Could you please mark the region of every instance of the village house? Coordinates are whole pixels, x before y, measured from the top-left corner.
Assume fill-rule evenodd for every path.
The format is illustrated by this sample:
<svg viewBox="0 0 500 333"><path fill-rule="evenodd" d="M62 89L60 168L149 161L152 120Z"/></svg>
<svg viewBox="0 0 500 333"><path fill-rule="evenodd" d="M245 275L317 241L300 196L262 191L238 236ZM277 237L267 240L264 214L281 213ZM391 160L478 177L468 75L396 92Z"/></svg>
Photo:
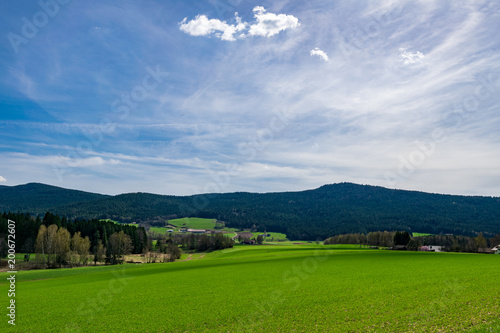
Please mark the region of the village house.
<svg viewBox="0 0 500 333"><path fill-rule="evenodd" d="M444 252L443 247L444 246L429 245L427 246L422 246L418 249L421 251L436 252Z"/></svg>
<svg viewBox="0 0 500 333"><path fill-rule="evenodd" d="M500 245L499 245L495 246L495 247L490 250L492 250L494 254L500 254Z"/></svg>
<svg viewBox="0 0 500 333"><path fill-rule="evenodd" d="M429 245L429 251L440 252L444 252L443 247L444 246Z"/></svg>

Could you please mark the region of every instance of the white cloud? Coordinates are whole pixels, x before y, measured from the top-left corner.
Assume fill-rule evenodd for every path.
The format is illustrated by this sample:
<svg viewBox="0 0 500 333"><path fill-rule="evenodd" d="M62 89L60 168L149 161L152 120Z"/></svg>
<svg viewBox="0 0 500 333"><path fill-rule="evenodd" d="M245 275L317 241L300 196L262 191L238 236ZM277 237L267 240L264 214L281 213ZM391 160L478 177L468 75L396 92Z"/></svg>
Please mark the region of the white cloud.
<svg viewBox="0 0 500 333"><path fill-rule="evenodd" d="M312 56L316 55L322 58L325 62L329 60L329 58L327 54L322 50L318 48L316 48L310 51L310 55Z"/></svg>
<svg viewBox="0 0 500 333"><path fill-rule="evenodd" d="M235 33L244 30L246 27L246 23L242 23L236 12L235 17L236 24L234 25L225 23L227 21L221 21L217 19L208 19L208 17L204 15L198 15L195 19L188 22L186 17L181 23L180 30L193 36L204 36L213 34L222 40L231 41L236 40L234 36Z"/></svg>
<svg viewBox="0 0 500 333"><path fill-rule="evenodd" d="M418 51L416 52L411 52L407 51L404 47L399 49L400 55L400 61L404 64L411 64L420 63L423 61L421 60L425 58L425 55Z"/></svg>
<svg viewBox="0 0 500 333"><path fill-rule="evenodd" d="M6 182L7 181L4 177L0 176L0 182Z"/></svg>
<svg viewBox="0 0 500 333"><path fill-rule="evenodd" d="M300 23L298 19L292 15L268 13L263 6L256 6L253 10L256 23L250 24L246 22L242 22L241 18L235 12L234 24L230 24L225 21L221 21L218 19L210 19L204 15L198 15L195 19L188 21L185 17L180 24L180 30L192 36L208 36L212 35L222 40L233 41L247 37L244 31L248 29L248 35L253 36L258 36L271 37L285 30L298 27ZM239 35L235 36L238 32L242 32Z"/></svg>
<svg viewBox="0 0 500 333"><path fill-rule="evenodd" d="M277 34L282 31L298 27L300 23L298 19L292 15L281 14L267 13L264 7L260 6L256 6L253 10L257 23L250 26L249 34L252 35L270 37Z"/></svg>

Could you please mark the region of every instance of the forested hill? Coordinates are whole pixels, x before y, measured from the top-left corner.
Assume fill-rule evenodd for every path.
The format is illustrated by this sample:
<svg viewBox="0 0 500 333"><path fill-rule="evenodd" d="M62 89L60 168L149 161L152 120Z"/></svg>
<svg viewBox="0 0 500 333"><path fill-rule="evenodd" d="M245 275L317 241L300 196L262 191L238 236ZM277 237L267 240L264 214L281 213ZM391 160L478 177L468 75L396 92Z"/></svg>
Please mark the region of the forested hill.
<svg viewBox="0 0 500 333"><path fill-rule="evenodd" d="M242 228L253 227L260 231L273 231L284 232L292 239L310 239L323 238L342 233L366 232L380 230L403 230L434 233L448 233L470 235L479 232L495 234L500 232L500 198L442 195L411 191L393 190L380 187L344 183L324 186L317 189L297 192L292 192L257 194L240 192L236 193L187 196L166 196L143 193L124 194L115 196L97 196L95 200L53 206L52 212L72 218L78 217L89 218L109 218L125 222L136 221L140 222L161 221L170 218L191 216L215 218L226 222L226 226ZM36 201L32 203L32 209L23 211L40 212Z"/></svg>
<svg viewBox="0 0 500 333"><path fill-rule="evenodd" d="M35 214L43 214L49 210L53 210L57 207L71 204L91 201L101 199L106 197L105 195L73 190L37 183L27 183L29 184L14 186L0 186L0 211L25 212L29 212Z"/></svg>

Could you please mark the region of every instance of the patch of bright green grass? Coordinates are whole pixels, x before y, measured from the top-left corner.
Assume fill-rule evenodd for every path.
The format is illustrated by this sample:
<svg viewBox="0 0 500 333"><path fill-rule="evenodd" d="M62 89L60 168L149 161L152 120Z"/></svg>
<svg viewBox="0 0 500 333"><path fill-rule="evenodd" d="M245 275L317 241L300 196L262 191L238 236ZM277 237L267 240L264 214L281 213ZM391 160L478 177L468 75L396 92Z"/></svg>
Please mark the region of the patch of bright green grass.
<svg viewBox="0 0 500 333"><path fill-rule="evenodd" d="M272 237L274 241L279 240L286 240L286 234L274 232L268 232L267 234L271 235L267 237L266 236L266 241L271 239Z"/></svg>
<svg viewBox="0 0 500 333"><path fill-rule="evenodd" d="M119 224L119 222L109 219L102 219L98 221L105 222L111 222L117 224Z"/></svg>
<svg viewBox="0 0 500 333"><path fill-rule="evenodd" d="M432 235L434 234L426 233L422 233L414 232L412 233L413 237L422 237Z"/></svg>
<svg viewBox="0 0 500 333"><path fill-rule="evenodd" d="M294 245L239 246L206 254L202 260L191 260L182 262L31 271L19 273L16 288L16 326L12 327L4 320L0 325L1 332L246 332L439 332L456 332L482 328L498 320L500 290L495 282L500 274L500 256L456 253L436 253L374 250L345 245L317 245L313 243ZM7 294L6 273L0 273L0 293Z"/></svg>
<svg viewBox="0 0 500 333"><path fill-rule="evenodd" d="M161 234L167 234L168 232L168 230L172 230L172 229L164 227L150 227L149 231L155 232Z"/></svg>
<svg viewBox="0 0 500 333"><path fill-rule="evenodd" d="M182 219L177 219L169 220L168 223L175 226L180 228L183 227L197 229L214 229L215 225L216 219L194 218L180 218Z"/></svg>

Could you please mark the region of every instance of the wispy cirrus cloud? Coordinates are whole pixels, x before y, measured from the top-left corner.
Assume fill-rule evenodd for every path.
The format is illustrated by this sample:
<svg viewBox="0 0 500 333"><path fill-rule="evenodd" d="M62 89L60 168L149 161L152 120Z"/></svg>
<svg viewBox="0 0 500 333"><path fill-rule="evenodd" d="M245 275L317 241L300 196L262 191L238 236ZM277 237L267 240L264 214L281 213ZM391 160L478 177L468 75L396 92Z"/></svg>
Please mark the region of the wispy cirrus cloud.
<svg viewBox="0 0 500 333"><path fill-rule="evenodd" d="M316 47L316 48L310 51L310 55L313 56L315 55L318 56L325 61L325 62L329 60L329 58L327 54L322 50Z"/></svg>
<svg viewBox="0 0 500 333"><path fill-rule="evenodd" d="M410 156L418 142L426 142L436 128L446 132L447 141L436 146L435 152L413 175L397 185L401 188L462 194L500 194L500 166L498 158L500 115L500 62L498 32L500 28L500 2L471 0L466 7L453 0L418 2L384 1L373 3L292 0L267 2L265 8L234 0L225 12L237 15L221 17L208 2L175 1L175 11L170 3L125 1L120 7L112 2L74 3L16 57L1 57L0 76L1 105L0 138L1 174L12 184L35 181L107 193L142 191L169 194L197 194L217 175L238 166L239 170L220 191L274 191L310 189L326 183L348 181L385 186L384 172L397 170L400 157ZM126 101L134 87L142 85L146 66L158 66L170 75L123 119L112 107L113 100ZM0 8L15 18L0 22L4 33L20 28L18 18L27 15L24 4L8 5L0 3ZM54 163L67 169L60 184L52 167ZM110 119L114 130L103 131L100 124L105 117ZM462 116L460 125L446 115L454 112ZM278 113L285 121L281 127L271 121ZM211 37L216 43L192 36ZM472 104L474 113L464 109ZM476 89L483 94L476 100Z"/></svg>
<svg viewBox="0 0 500 333"><path fill-rule="evenodd" d="M193 19L188 21L186 16L180 24L180 30L192 36L214 36L222 40L229 41L233 41L250 36L254 36L271 37L285 30L296 28L300 25L299 19L292 15L271 13L267 12L265 8L261 6L256 6L253 10L255 21L254 23L242 22L242 19L235 12L234 23L230 23L216 19L210 19L204 15L198 15Z"/></svg>
<svg viewBox="0 0 500 333"><path fill-rule="evenodd" d="M421 63L425 57L426 56L419 51L414 52L408 51L404 48L399 48L399 61L406 65L410 64Z"/></svg>

